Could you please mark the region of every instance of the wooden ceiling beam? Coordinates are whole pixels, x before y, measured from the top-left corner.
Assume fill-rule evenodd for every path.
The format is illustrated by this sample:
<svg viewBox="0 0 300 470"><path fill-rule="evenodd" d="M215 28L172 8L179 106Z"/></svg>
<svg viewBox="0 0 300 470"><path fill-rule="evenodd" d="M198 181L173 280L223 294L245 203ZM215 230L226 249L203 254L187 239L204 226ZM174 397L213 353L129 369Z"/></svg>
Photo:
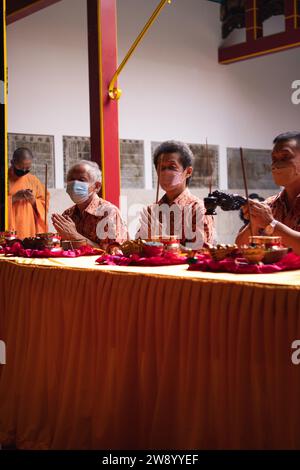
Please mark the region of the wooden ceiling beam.
<svg viewBox="0 0 300 470"><path fill-rule="evenodd" d="M62 0L11 0L7 2L6 13L6 21L7 25L24 18L45 8Z"/></svg>
<svg viewBox="0 0 300 470"><path fill-rule="evenodd" d="M246 0L246 41L241 43L230 46L221 46L219 49L219 63L224 64L228 64L257 57L290 49L300 46L300 21L299 0L285 0L285 23L286 27L285 31L264 37L263 32L262 24L259 13L259 4L258 0Z"/></svg>

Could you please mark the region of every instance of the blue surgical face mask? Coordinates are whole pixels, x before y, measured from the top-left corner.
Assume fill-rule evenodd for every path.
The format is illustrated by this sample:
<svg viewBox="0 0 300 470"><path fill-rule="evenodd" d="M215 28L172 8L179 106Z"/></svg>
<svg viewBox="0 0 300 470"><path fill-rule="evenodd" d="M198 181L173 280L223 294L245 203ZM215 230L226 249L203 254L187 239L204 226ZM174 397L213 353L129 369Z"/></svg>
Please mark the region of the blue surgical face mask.
<svg viewBox="0 0 300 470"><path fill-rule="evenodd" d="M76 180L67 183L67 188L66 190L72 200L75 204L82 204L88 200L91 194L90 195L89 188L90 184L88 182L84 182Z"/></svg>

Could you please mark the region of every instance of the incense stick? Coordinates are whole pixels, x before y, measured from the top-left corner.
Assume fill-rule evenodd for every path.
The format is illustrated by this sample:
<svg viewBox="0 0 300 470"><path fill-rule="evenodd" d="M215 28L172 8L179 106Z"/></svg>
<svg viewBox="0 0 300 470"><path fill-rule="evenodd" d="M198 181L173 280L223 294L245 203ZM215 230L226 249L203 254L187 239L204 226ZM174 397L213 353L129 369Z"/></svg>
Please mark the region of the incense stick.
<svg viewBox="0 0 300 470"><path fill-rule="evenodd" d="M209 174L209 157L208 142L206 137L206 147L205 145L206 150L206 154L207 168L207 174ZM213 193L212 192L212 182L213 174L212 170L210 174L209 189L209 194Z"/></svg>
<svg viewBox="0 0 300 470"><path fill-rule="evenodd" d="M156 204L158 204L159 196L160 177L161 171L161 156L159 156L157 167L157 180L156 197Z"/></svg>
<svg viewBox="0 0 300 470"><path fill-rule="evenodd" d="M45 167L45 212L44 216L45 220L45 229L46 231L47 223L47 199L48 193L47 195L48 178L48 166L46 162Z"/></svg>
<svg viewBox="0 0 300 470"><path fill-rule="evenodd" d="M240 150L240 156L241 160L242 172L243 176L245 193L247 201L248 210L249 214L249 224L251 236L253 236L252 215L251 217L251 215L249 199L248 189L247 182L245 166L244 161L243 149L241 147Z"/></svg>

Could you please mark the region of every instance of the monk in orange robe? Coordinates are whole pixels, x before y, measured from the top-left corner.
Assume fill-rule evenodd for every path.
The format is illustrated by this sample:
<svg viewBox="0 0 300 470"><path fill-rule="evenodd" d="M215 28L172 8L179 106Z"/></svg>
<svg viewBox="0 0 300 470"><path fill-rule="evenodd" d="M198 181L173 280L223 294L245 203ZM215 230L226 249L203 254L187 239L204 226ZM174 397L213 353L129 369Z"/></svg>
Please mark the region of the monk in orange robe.
<svg viewBox="0 0 300 470"><path fill-rule="evenodd" d="M31 151L26 148L19 148L14 152L8 174L9 193L8 194L8 229L17 231L18 238L22 239L26 237L32 237L39 233L43 233L48 231L48 226L45 222L45 187L36 176L30 174L33 157ZM49 203L49 194L46 199ZM46 209L48 211L48 202Z"/></svg>

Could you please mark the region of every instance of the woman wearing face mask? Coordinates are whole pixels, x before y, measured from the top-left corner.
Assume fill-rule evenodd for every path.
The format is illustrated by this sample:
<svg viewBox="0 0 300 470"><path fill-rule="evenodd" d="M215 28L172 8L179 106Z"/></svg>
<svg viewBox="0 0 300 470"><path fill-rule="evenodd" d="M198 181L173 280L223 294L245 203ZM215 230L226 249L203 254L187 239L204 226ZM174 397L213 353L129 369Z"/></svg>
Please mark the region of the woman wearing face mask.
<svg viewBox="0 0 300 470"><path fill-rule="evenodd" d="M42 233L47 232L48 227L45 223L45 189L43 185L36 176L30 174L33 157L31 151L27 148L19 148L14 152L8 174L9 193L8 194L8 229L17 231L18 238L33 237L38 233ZM49 193L46 201L49 201Z"/></svg>
<svg viewBox="0 0 300 470"><path fill-rule="evenodd" d="M111 248L127 240L128 236L126 226L121 217L119 209L109 202L99 197L98 194L101 188L101 172L97 163L89 161L83 160L74 165L69 171L67 177L67 192L75 205L65 211L62 215L56 214L52 214L52 221L55 228L63 240L75 241L89 244L90 246L99 247L106 249L110 246Z"/></svg>
<svg viewBox="0 0 300 470"><path fill-rule="evenodd" d="M256 201L249 201L254 235L268 235L281 236L284 244L289 247L293 248L296 253L300 254L300 132L289 132L280 135L274 139L274 146L272 154L272 175L275 183L279 186L284 188L281 192L269 198L263 203ZM249 240L250 231L248 226L237 236L236 243L240 245L247 244Z"/></svg>
<svg viewBox="0 0 300 470"><path fill-rule="evenodd" d="M214 225L212 216L206 216L203 201L191 194L188 187L193 170L193 163L194 157L189 147L184 143L173 141L168 141L161 144L154 152L154 163L159 179L160 187L166 192L157 204L150 205L141 213L139 227L136 238L149 239L157 239L157 237L167 238L174 235L182 244L195 249L201 248L204 243L212 243L214 235Z"/></svg>

